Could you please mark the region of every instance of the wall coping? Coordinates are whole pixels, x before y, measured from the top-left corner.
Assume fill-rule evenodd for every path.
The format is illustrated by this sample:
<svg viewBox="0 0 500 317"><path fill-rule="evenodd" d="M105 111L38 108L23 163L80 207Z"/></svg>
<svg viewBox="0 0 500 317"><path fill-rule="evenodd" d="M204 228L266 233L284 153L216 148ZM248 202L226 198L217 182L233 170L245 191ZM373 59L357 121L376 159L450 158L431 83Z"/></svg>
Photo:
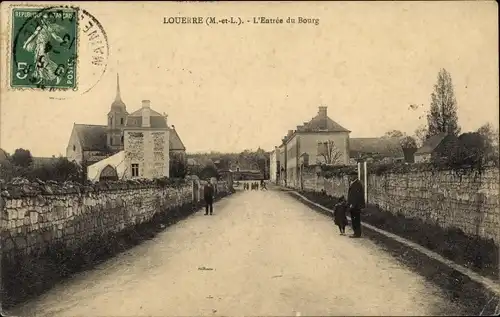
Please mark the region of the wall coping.
<svg viewBox="0 0 500 317"><path fill-rule="evenodd" d="M16 178L8 183L0 182L0 197L11 199L15 199L25 197L32 197L42 195L52 195L81 194L114 191L136 189L171 188L183 188L191 186L191 182L183 179L156 179L152 180L144 179L139 179L123 181L103 181L95 183L88 182L84 184L70 181L65 182L47 181L35 180L37 181L30 181L24 178Z"/></svg>

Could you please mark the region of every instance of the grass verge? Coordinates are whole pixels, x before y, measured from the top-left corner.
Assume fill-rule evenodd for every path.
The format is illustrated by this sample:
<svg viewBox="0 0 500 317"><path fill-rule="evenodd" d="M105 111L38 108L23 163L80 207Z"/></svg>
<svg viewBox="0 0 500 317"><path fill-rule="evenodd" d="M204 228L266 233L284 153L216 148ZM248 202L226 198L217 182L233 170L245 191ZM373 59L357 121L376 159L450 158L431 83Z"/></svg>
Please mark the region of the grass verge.
<svg viewBox="0 0 500 317"><path fill-rule="evenodd" d="M380 210L374 206L370 206L362 213L362 221L370 224L378 228L400 236L419 244L459 264L466 266L484 276L496 277L496 266L498 262L498 249L492 242L469 237L459 230L446 229L430 226L416 219L409 219L399 215L394 215ZM463 315L492 315L500 302L500 298L480 284L450 267L414 249L377 232L365 227L362 234L369 238L399 261L442 289L451 302L457 304L459 311L453 313ZM306 198L329 209L337 202L336 198L321 193L311 192L299 192ZM290 194L294 197L307 204L320 213L326 214L327 212L302 200L298 196ZM443 313L436 310L436 315Z"/></svg>

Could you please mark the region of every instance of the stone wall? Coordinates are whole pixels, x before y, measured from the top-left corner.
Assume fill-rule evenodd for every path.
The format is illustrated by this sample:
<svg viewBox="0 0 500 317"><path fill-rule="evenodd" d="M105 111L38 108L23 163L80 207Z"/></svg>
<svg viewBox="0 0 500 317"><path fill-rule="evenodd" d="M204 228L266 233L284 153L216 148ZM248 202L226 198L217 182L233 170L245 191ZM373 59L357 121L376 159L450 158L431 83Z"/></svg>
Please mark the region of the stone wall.
<svg viewBox="0 0 500 317"><path fill-rule="evenodd" d="M129 181L104 183L88 186L84 186L77 184L24 183L11 186L2 190L0 203L2 226L2 250L4 255L19 253L26 255L44 252L50 244L63 243L70 249L80 245L93 236L119 232L129 227L150 221L156 213L165 212L193 202L193 187L192 182L188 182L174 186L164 185L149 181ZM223 181L217 184L218 193L224 194L230 191Z"/></svg>
<svg viewBox="0 0 500 317"><path fill-rule="evenodd" d="M437 224L443 228L459 228L467 234L472 236L476 235L488 239L493 239L496 244L500 244L500 215L499 192L499 168L490 167L481 173L470 171L460 176L457 172L449 170L433 171L389 172L381 175L369 174L367 178L367 185L368 203L377 205L382 209L395 214L399 213L409 217L419 218L429 223ZM336 197L343 195L347 197L348 185L347 176L324 179L311 168L304 171L304 190L320 191L324 190L328 195Z"/></svg>
<svg viewBox="0 0 500 317"><path fill-rule="evenodd" d="M33 182L17 179L11 184L5 185L0 181L1 242L2 254L0 298L4 309L28 298L42 293L51 287L61 279L81 270L88 268L153 236L167 226L195 212L202 206L201 202L193 201L195 184L191 181L179 181L164 179L118 182L101 182L85 186L77 183ZM217 182L216 200L232 193L233 189L224 182Z"/></svg>

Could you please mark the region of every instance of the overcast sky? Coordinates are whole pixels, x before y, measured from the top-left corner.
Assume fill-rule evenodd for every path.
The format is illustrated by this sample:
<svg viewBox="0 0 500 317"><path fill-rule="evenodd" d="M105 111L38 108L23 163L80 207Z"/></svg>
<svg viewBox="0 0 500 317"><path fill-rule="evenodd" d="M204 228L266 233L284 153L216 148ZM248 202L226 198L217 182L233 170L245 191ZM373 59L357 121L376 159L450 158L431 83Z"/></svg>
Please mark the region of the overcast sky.
<svg viewBox="0 0 500 317"><path fill-rule="evenodd" d="M7 91L6 60L5 48L10 38L10 30L2 23L2 77L0 146L9 152L20 147L30 149L35 157L65 154L73 123L106 124L106 115L115 96L116 72L120 73L122 96L129 112L139 109L142 99L149 99L154 110L168 113L169 124L175 125L188 151L239 151L260 147L270 151L287 131L312 118L320 105L326 105L331 118L352 132L350 137L377 137L394 128L411 134L425 120L417 120L429 106L430 96L440 68L445 68L451 73L457 98L459 122L463 131L474 130L488 121L498 127L498 38L496 2L377 2L241 3L96 3L84 2L80 5L98 19L106 32L110 47L107 72L92 90L67 100L53 100L45 92ZM320 18L319 25L216 25L163 25L164 16L240 17L245 20L258 16L279 17L298 16ZM8 4L2 2L2 21L6 19ZM416 111L407 109L410 104L423 104L423 108Z"/></svg>

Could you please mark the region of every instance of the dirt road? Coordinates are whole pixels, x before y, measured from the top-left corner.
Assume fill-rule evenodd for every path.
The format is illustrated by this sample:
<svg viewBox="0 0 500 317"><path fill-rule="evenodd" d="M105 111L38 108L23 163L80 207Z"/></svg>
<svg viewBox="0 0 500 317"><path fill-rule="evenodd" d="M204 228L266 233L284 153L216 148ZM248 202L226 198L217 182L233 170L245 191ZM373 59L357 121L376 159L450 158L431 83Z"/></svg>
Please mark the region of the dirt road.
<svg viewBox="0 0 500 317"><path fill-rule="evenodd" d="M205 216L200 212L160 233L157 237L113 258L92 271L82 273L64 282L36 300L17 308L10 313L20 316L29 316L36 312L36 316L78 316L215 315L275 315L432 315L453 314L456 307L448 302L438 289L399 263L368 239L351 239L339 234L331 219L312 210L284 193L275 191L246 191L225 199L214 205L215 216Z"/></svg>

